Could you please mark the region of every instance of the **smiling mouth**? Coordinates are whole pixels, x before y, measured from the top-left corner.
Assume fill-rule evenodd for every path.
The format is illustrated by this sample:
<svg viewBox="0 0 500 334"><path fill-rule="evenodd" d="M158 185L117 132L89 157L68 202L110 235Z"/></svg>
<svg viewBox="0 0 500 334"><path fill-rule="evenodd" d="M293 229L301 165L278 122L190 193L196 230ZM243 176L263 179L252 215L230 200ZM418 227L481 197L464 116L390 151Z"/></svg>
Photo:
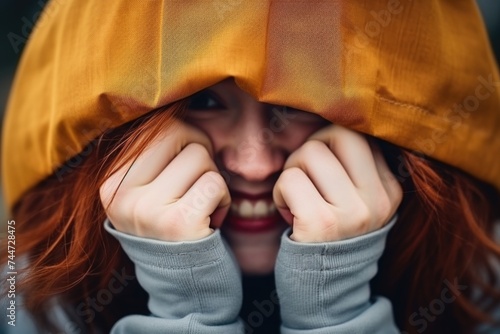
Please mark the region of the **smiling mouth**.
<svg viewBox="0 0 500 334"><path fill-rule="evenodd" d="M259 195L251 195L240 193L232 193L233 201L225 225L228 229L249 233L259 233L279 228L282 229L284 222L275 205L272 199L272 193L268 193Z"/></svg>
<svg viewBox="0 0 500 334"><path fill-rule="evenodd" d="M247 199L236 199L231 205L231 214L236 217L246 219L256 219L270 217L276 215L276 207L272 200L268 199L251 200Z"/></svg>

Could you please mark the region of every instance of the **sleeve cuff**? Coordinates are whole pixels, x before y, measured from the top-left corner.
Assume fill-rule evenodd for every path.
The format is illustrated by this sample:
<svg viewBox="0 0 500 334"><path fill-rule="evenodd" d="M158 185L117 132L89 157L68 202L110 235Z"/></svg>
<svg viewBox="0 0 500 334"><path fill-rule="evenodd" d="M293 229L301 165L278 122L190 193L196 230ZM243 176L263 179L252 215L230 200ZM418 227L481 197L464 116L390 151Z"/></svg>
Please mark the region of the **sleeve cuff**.
<svg viewBox="0 0 500 334"><path fill-rule="evenodd" d="M286 258L281 264L291 269L302 270L325 270L338 269L376 260L381 256L385 247L385 241L388 233L398 219L396 214L385 226L380 229L364 235L348 239L330 242L318 243L305 243L293 241L289 237L291 233L291 228L289 228L283 233L281 241L280 254L281 259Z"/></svg>
<svg viewBox="0 0 500 334"><path fill-rule="evenodd" d="M109 219L105 219L104 226L106 231L115 237L120 243L122 247L132 261L156 267L178 269L207 265L220 260L227 254L227 252L219 230L215 230L212 234L202 239L194 241L176 242L171 242L139 237L124 233L117 230L113 227Z"/></svg>

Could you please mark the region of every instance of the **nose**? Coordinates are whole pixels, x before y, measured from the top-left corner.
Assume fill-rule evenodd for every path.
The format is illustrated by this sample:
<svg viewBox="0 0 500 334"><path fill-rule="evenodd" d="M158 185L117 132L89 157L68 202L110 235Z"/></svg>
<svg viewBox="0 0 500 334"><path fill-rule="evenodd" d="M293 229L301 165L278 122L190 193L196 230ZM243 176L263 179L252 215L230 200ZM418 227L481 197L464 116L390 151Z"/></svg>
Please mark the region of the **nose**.
<svg viewBox="0 0 500 334"><path fill-rule="evenodd" d="M283 146L280 142L280 134L271 128L269 118L269 107L261 103L256 102L253 106L246 108L240 114L230 132L228 145L222 153L222 160L225 167L230 173L235 174L249 182L254 182L265 181L281 170L284 164L286 152Z"/></svg>

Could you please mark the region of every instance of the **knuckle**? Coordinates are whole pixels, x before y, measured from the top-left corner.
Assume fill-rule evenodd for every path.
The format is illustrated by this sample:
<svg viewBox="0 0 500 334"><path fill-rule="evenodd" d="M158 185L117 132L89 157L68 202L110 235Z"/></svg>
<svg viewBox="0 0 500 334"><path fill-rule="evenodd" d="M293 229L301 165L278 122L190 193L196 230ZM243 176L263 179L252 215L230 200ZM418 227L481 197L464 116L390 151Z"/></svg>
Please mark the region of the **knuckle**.
<svg viewBox="0 0 500 334"><path fill-rule="evenodd" d="M340 125L337 129L339 135L344 136L351 138L357 138L358 140L367 141L366 137L359 133L355 131L345 127L341 126Z"/></svg>
<svg viewBox="0 0 500 334"><path fill-rule="evenodd" d="M384 174L383 175L382 180L386 183L388 187L388 191L396 204L398 204L402 201L403 195L403 189L401 184L398 180L396 176L390 171L388 171Z"/></svg>
<svg viewBox="0 0 500 334"><path fill-rule="evenodd" d="M359 235L364 234L368 232L372 229L372 218L373 218L368 207L367 206L363 204L358 206L354 214L353 215L353 219L354 219L356 223L354 224L356 233Z"/></svg>
<svg viewBox="0 0 500 334"><path fill-rule="evenodd" d="M208 171L203 174L201 178L203 182L203 183L207 188L210 187L214 187L220 192L226 191L227 190L227 186L224 179L220 173L213 171Z"/></svg>
<svg viewBox="0 0 500 334"><path fill-rule="evenodd" d="M188 150L191 155L195 160L196 165L205 170L216 170L217 168L209 152L206 147L201 144L197 143L191 143L186 146L185 150Z"/></svg>
<svg viewBox="0 0 500 334"><path fill-rule="evenodd" d="M289 166L290 169L293 166L300 166L304 164L310 163L316 160L319 155L325 154L325 147L326 147L324 143L318 140L309 140L304 143L288 157L287 162L284 166Z"/></svg>
<svg viewBox="0 0 500 334"><path fill-rule="evenodd" d="M399 206L403 199L403 189L400 183L395 179L393 183L392 181L392 188L391 190L394 194L394 206L397 207Z"/></svg>
<svg viewBox="0 0 500 334"><path fill-rule="evenodd" d="M106 206L111 203L110 202L113 195L116 189L113 187L114 183L112 179L108 178L100 187L99 190L99 194L101 201L105 207Z"/></svg>
<svg viewBox="0 0 500 334"><path fill-rule="evenodd" d="M151 221L157 211L155 206L155 202L147 192L143 192L134 196L130 195L126 201L121 201L121 209L124 215L126 215L128 219L135 223L142 223Z"/></svg>
<svg viewBox="0 0 500 334"><path fill-rule="evenodd" d="M183 222L187 220L186 214L185 213L179 205L176 205L169 208L165 210L161 218L161 222L165 231L166 232L170 232L171 234L171 230L178 224Z"/></svg>
<svg viewBox="0 0 500 334"><path fill-rule="evenodd" d="M371 220L371 215L369 210L367 206L365 205L363 205L358 208L356 217L358 222L359 222L363 225L364 224L369 224Z"/></svg>
<svg viewBox="0 0 500 334"><path fill-rule="evenodd" d="M188 150L193 154L198 157L205 158L210 158L209 152L208 151L206 147L199 143L194 142L187 145L186 144L185 150Z"/></svg>
<svg viewBox="0 0 500 334"><path fill-rule="evenodd" d="M203 174L204 178L205 177L221 186L225 186L225 181L221 174L219 172L213 171L208 171Z"/></svg>
<svg viewBox="0 0 500 334"><path fill-rule="evenodd" d="M393 206L391 201L388 195L384 193L384 194L379 195L375 203L376 207L375 206L375 211L373 214L374 221L377 226L384 223L389 219L391 214L393 210Z"/></svg>
<svg viewBox="0 0 500 334"><path fill-rule="evenodd" d="M296 167L292 167L284 170L281 174L278 181L282 184L288 184L288 183L296 181L298 178L302 178L303 174L304 174L302 170L300 168Z"/></svg>
<svg viewBox="0 0 500 334"><path fill-rule="evenodd" d="M300 149L301 156L308 161L310 160L319 154L321 154L324 152L326 145L322 142L318 140L309 140L304 143Z"/></svg>
<svg viewBox="0 0 500 334"><path fill-rule="evenodd" d="M334 211L326 207L320 207L322 208L318 208L317 213L315 220L319 226L323 229L329 229L333 224L334 226L337 222L337 216Z"/></svg>
<svg viewBox="0 0 500 334"><path fill-rule="evenodd" d="M142 205L137 203L136 199L132 196L128 194L124 197L123 192L119 192L112 202L109 207L105 207L106 214L113 223L115 227L121 230L129 230L134 227L134 225L138 219L135 217L142 217L142 213L137 211L142 210Z"/></svg>
<svg viewBox="0 0 500 334"><path fill-rule="evenodd" d="M105 211L108 216L123 219L127 217L127 213L128 203L132 201L131 196L129 192L123 189L119 189L117 190L113 189L107 194L106 203L103 202Z"/></svg>
<svg viewBox="0 0 500 334"><path fill-rule="evenodd" d="M128 211L126 215L133 221L136 222L142 222L144 219L144 211L145 213L144 201L143 196L132 203L128 206L126 206L130 208L125 211Z"/></svg>

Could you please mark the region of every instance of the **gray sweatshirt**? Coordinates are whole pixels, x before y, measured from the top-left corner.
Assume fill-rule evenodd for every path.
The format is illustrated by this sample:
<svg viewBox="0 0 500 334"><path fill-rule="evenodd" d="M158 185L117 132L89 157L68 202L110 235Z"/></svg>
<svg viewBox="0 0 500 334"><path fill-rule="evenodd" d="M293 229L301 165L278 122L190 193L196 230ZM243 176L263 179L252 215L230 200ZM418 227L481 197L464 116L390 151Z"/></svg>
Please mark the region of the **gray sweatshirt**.
<svg viewBox="0 0 500 334"><path fill-rule="evenodd" d="M393 318L391 304L386 298L371 296L369 282L377 272L377 262L383 252L387 234L396 221L396 217L383 228L369 234L342 241L312 244L294 242L289 238L290 229L284 233L275 269L276 293L269 296L269 300L259 302L258 311L261 317L268 316L277 309L273 304L281 304L281 333L288 334L345 333L398 333ZM252 334L259 324L259 317L238 318L242 300L242 292L240 272L218 230L204 239L192 242L165 242L132 236L115 230L109 222L105 222L105 229L118 239L124 249L135 264L137 278L142 286L149 294L150 316L132 315L119 319L111 333L218 333L239 333ZM40 333L29 315L21 306L18 310L16 327L0 325L0 332L11 333ZM52 313L54 321L60 325L64 333L81 333L78 325L67 317L61 304L54 300ZM488 334L500 333L498 328L484 325L479 327L475 333ZM500 319L500 308L493 316Z"/></svg>
<svg viewBox="0 0 500 334"><path fill-rule="evenodd" d="M209 333L220 334L251 333L251 326L238 317L243 295L239 269L218 230L206 238L191 242L167 242L137 237L116 231L107 220L105 229L118 239L124 250L135 264L137 279L149 295L148 305L151 315L131 315L118 320L111 333ZM369 234L341 241L322 243L299 243L289 239L290 229L284 232L275 268L276 290L281 309L281 333L287 334L346 333L399 333L394 323L391 304L386 298L371 296L369 282L377 272L377 262L384 250L386 237L396 218L384 227ZM262 313L266 312L266 306L262 304Z"/></svg>

